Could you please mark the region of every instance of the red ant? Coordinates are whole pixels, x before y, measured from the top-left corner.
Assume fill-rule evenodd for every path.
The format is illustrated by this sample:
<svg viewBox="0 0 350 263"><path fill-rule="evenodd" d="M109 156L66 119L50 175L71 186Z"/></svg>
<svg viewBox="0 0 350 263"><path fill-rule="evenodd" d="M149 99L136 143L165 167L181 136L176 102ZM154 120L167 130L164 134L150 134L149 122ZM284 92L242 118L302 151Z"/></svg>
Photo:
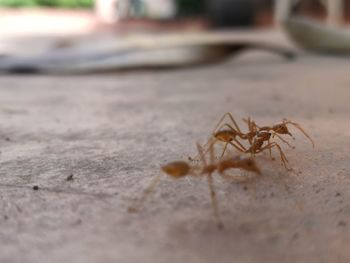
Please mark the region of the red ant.
<svg viewBox="0 0 350 263"><path fill-rule="evenodd" d="M213 132L213 139L211 139L206 143L204 147L210 144L209 147L219 141L226 142L220 159L224 154L229 143L231 145L241 152L246 153L250 152L252 156L265 150L268 148L271 159L275 159L272 156L271 150L274 146L279 150L282 162L287 170L291 170L286 164L288 161L281 148L277 142L270 142L271 138L274 138L275 136L290 147L294 149L295 147L291 145L279 135L288 134L294 138L287 128L287 124L291 124L298 128L311 142L314 147L314 143L310 136L303 130L299 124L283 118L283 122L272 126L273 127L268 126L260 127L253 121L249 118L243 120L247 123L249 131L246 133L242 132L231 114L227 111L220 119ZM237 136L243 140L248 140L250 146L247 150L236 138ZM232 122L234 127L226 123L221 124L226 116L228 116ZM225 125L228 129L221 130ZM266 140L267 145L263 146Z"/></svg>
<svg viewBox="0 0 350 263"><path fill-rule="evenodd" d="M215 189L213 183L212 175L216 170L221 176L234 179L235 178L225 174L226 170L234 168L238 168L247 171L252 172L257 174L261 174L260 170L253 159L249 157L239 158L232 158L218 161L214 162L214 148L212 144L209 149L210 153L210 161L211 162L207 163L202 147L197 143L197 150L202 162L202 165L198 167L192 167L188 162L184 161L177 161L169 163L161 167L161 170L168 175L174 178L178 178L190 175L193 176L197 176L206 175L209 188L213 212L218 228L222 228L223 224L220 218L218 210L218 206ZM160 174L151 181L150 185L146 188L142 197L133 207L129 207L128 212L135 212L139 211L146 199L153 191L156 185L160 178Z"/></svg>

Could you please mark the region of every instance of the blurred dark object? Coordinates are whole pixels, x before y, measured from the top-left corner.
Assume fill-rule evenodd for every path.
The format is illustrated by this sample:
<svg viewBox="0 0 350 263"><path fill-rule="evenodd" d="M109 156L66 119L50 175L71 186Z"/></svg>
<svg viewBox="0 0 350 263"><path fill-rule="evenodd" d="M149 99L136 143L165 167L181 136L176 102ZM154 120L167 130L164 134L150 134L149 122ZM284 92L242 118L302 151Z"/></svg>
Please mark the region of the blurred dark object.
<svg viewBox="0 0 350 263"><path fill-rule="evenodd" d="M206 1L204 0L176 0L176 3L178 11L178 17L195 16L201 15L205 13L206 5Z"/></svg>
<svg viewBox="0 0 350 263"><path fill-rule="evenodd" d="M178 21L184 18L189 19L196 18L209 23L213 28L228 27L249 27L259 25L272 25L272 20L273 0L166 0L126 0L122 1L114 0L96 0L96 8L98 17L102 17L101 21L108 23L114 23L122 21L148 20L151 21L171 22ZM163 8L158 4L163 3Z"/></svg>
<svg viewBox="0 0 350 263"><path fill-rule="evenodd" d="M231 27L236 26L243 27L252 26L254 23L254 19L256 7L256 1L252 0L208 0L207 7L208 17L213 27Z"/></svg>

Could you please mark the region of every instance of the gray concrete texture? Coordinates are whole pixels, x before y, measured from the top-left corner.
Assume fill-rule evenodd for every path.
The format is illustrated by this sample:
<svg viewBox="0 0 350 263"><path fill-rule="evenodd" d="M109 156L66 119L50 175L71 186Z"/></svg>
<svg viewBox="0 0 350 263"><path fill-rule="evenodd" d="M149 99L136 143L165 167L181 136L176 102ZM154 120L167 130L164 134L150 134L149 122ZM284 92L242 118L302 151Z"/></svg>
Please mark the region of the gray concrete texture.
<svg viewBox="0 0 350 263"><path fill-rule="evenodd" d="M132 73L79 76L0 76L0 262L186 262L190 263L219 262L350 262L350 256L350 202L349 159L350 137L350 65L347 59L310 56L303 56L292 63L270 54L250 52L224 64L190 69L167 71L140 71ZM286 117L298 122L310 133L316 144L315 150L298 130L290 128L295 136L295 150L284 148L294 172L286 172L278 160L272 162L265 154L256 159L264 174L255 180L241 184L214 177L220 211L225 228L218 230L213 219L206 179L186 177L176 180L164 176L154 194L139 213L131 214L126 210L141 194L153 176L159 174L161 165L173 160L184 159L195 153L195 141L204 142L221 115L229 110L238 120L251 115L259 124L273 124ZM32 189L33 185L40 186L38 191ZM245 175L239 170L231 173ZM73 173L73 180L66 180Z"/></svg>

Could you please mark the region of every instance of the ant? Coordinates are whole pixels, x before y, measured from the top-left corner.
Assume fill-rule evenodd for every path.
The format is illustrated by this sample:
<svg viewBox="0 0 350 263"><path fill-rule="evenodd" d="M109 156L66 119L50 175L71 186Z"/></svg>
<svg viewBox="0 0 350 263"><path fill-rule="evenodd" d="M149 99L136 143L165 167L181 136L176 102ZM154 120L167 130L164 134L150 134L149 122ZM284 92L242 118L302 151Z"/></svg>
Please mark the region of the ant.
<svg viewBox="0 0 350 263"><path fill-rule="evenodd" d="M287 167L288 160L282 150L281 146L276 142L271 142L271 136L273 137L274 135L280 139L290 147L294 149L294 146L292 146L279 135L274 133L274 134L264 127L263 129L257 126L254 121L252 121L249 117L248 120L242 119L247 123L249 131L246 135L251 147L244 152L246 153L250 152L251 156L255 156L255 154L262 152L267 149L269 150L270 159L274 160L271 149L275 146L279 151L281 160L285 168L289 171L293 169ZM263 146L265 141L268 145Z"/></svg>
<svg viewBox="0 0 350 263"><path fill-rule="evenodd" d="M250 120L250 118L248 118L248 120L243 119L248 125L250 131L255 131L260 132L264 131L269 132L273 132L272 137L276 136L289 146L291 147L292 146L279 135L283 135L287 134L293 138L294 139L295 139L288 129L287 124L290 124L294 126L298 129L309 139L312 144L313 149L315 145L313 140L298 123L289 120L285 118L282 121L282 123L278 123L272 126L267 126L259 127L255 122Z"/></svg>
<svg viewBox="0 0 350 263"><path fill-rule="evenodd" d="M279 150L282 162L284 166L287 170L293 170L287 167L288 161L282 150L280 146L277 142L270 142L271 138L278 137L279 139L290 147L294 149L295 147L290 145L287 141L283 139L280 135L288 134L294 139L295 139L292 135L288 129L287 124L292 124L302 132L311 142L314 148L314 143L310 136L306 133L300 125L285 118L283 119L281 123L276 124L271 127L269 126L260 127L252 120L249 117L248 120L242 119L247 123L249 131L246 135L246 137L251 144L250 148L245 151L251 153L252 156L263 151L268 148L271 159L274 160L272 156L271 150L274 146ZM264 141L267 141L267 145L263 147Z"/></svg>
<svg viewBox="0 0 350 263"><path fill-rule="evenodd" d="M214 161L214 148L212 144L210 147L210 162L207 163L202 147L197 142L197 149L203 165L199 167L192 167L187 161L177 161L169 163L161 167L161 170L168 175L174 178L178 178L190 175L197 176L206 175L210 194L214 217L216 221L217 227L220 229L224 227L219 215L218 203L216 198L216 194L213 182L212 174L217 171L220 176L234 179L234 177L225 174L225 171L229 169L236 168L255 173L259 175L262 174L254 159L249 157L238 157L224 160ZM151 181L150 185L146 188L142 197L135 206L129 207L128 212L135 212L139 211L146 199L153 191L160 178L160 174ZM195 171L199 169L199 172Z"/></svg>
<svg viewBox="0 0 350 263"><path fill-rule="evenodd" d="M260 152L265 149L269 149L271 157L271 147L277 147L281 151L281 149L277 143L270 143L270 133L261 131L259 129L255 122L250 120L250 118L247 120L243 119L248 125L249 132L243 133L240 129L237 123L231 113L227 112L220 119L214 129L212 133L212 137L208 141L203 147L208 147L204 154L206 154L210 148L212 144L213 146L216 142L220 141L225 143L220 159L223 157L226 151L229 144L231 145L239 151L243 153L251 152L252 156L253 155ZM246 149L238 140L237 137L243 140L247 140L250 144L250 148ZM224 121L225 117L229 117L234 127L227 123L221 123ZM292 148L294 148L280 136L277 134L275 135ZM262 149L262 146L265 141L269 141L268 142L267 148ZM194 158L189 157L189 160L193 161L198 159L198 155ZM281 154L281 158L284 163L285 156ZM254 137L259 137L256 141ZM226 127L226 130L221 128Z"/></svg>
<svg viewBox="0 0 350 263"><path fill-rule="evenodd" d="M272 131L274 132L273 137L275 136L277 137L291 148L294 149L295 147L291 145L279 135L277 134L281 132L274 131L279 129L271 128L267 126L263 127L260 128L249 116L248 119L242 119L248 126L249 132L245 134L245 138L249 141L250 145L252 145L254 137L264 137L266 141L270 142L269 140L271 136L271 132L268 131ZM287 132L291 135L289 131Z"/></svg>
<svg viewBox="0 0 350 263"><path fill-rule="evenodd" d="M252 144L250 151L254 153L255 150L261 151L264 150L262 147L264 141L268 141L268 145L264 147L269 149L271 159L273 159L271 153L271 148L275 146L279 149L281 156L282 161L287 169L286 164L288 161L284 155L278 143L274 142L270 143L271 135L272 138L277 137L283 142L293 149L296 147L290 145L287 141L283 139L280 135L288 134L290 136L295 139L288 129L287 124L291 124L300 130L311 142L313 147L315 146L314 142L312 139L298 123L289 120L284 118L281 123L278 123L272 126L267 126L259 127L255 122L248 118L248 120L243 119L247 124L250 131L249 135L254 135L249 138L250 143L254 137L254 148Z"/></svg>
<svg viewBox="0 0 350 263"><path fill-rule="evenodd" d="M242 120L247 123L249 131L246 133L242 132L233 117L231 113L227 112L221 118L213 131L213 137L203 146L206 147L209 143L209 147L219 141L225 142L224 148L220 158L223 156L229 143L231 145L241 152L246 153L250 152L252 156L265 150L268 148L271 159L274 160L271 150L274 146L279 150L282 162L287 170L292 170L286 166L288 161L280 146L277 142L271 142L270 139L276 137L293 149L295 148L279 135L288 134L294 138L287 128L287 124L292 124L302 132L311 142L314 148L314 143L310 136L307 134L299 124L283 118L283 122L272 126L273 127L268 126L260 127L252 120L249 117L248 120L244 119ZM248 140L250 146L247 150L236 138L237 136L243 140ZM226 116L228 116L233 124L234 127L227 123L222 123ZM221 130L225 125L228 129ZM263 146L266 140L267 145ZM195 159L189 158L191 160L196 160L197 156Z"/></svg>

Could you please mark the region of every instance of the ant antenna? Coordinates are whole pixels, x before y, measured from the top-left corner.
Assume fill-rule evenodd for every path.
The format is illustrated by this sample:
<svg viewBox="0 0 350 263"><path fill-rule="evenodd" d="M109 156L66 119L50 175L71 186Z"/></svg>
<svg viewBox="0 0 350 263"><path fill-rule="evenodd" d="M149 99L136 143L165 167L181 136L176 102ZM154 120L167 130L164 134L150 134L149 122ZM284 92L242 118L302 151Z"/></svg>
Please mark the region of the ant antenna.
<svg viewBox="0 0 350 263"><path fill-rule="evenodd" d="M311 137L307 134L299 124L291 121L285 118L284 117L283 122L286 124L291 124L295 126L297 128L309 139L312 144L313 148L315 147L315 144Z"/></svg>

